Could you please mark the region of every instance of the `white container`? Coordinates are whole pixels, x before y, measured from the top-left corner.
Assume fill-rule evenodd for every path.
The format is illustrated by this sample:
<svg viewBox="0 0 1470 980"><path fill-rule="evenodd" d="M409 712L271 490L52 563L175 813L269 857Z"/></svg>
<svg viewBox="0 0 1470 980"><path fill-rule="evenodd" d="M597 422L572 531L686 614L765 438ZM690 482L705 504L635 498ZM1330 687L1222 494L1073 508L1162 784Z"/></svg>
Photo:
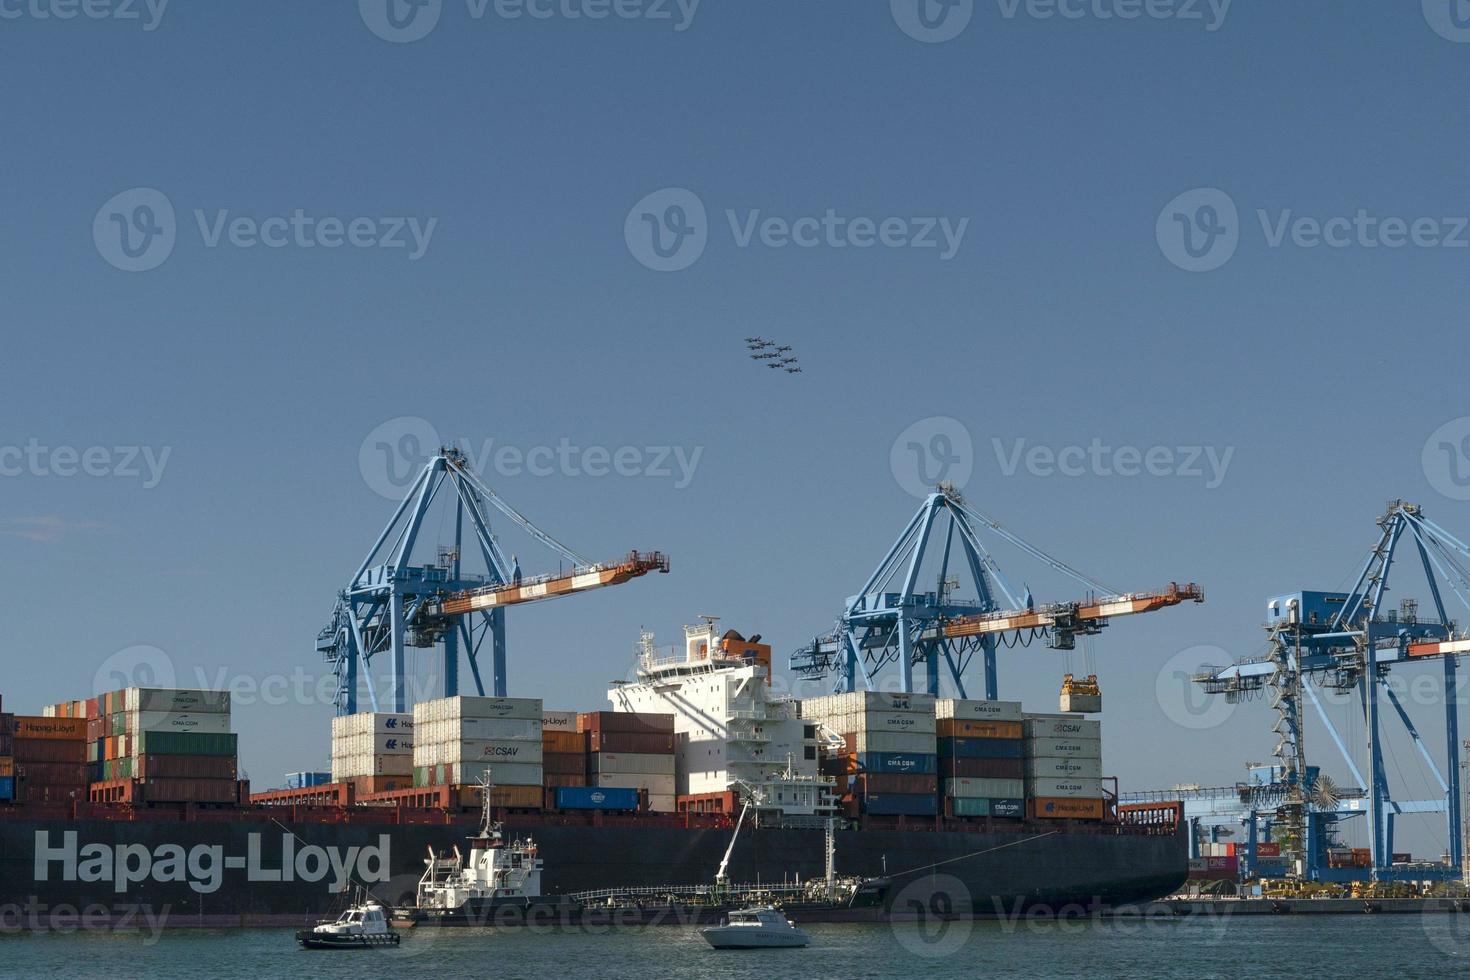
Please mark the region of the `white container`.
<svg viewBox="0 0 1470 980"><path fill-rule="evenodd" d="M427 765L466 763L502 763L540 766L543 760L543 748L540 741L524 741L468 740L420 747L415 753L416 765Z"/></svg>
<svg viewBox="0 0 1470 980"><path fill-rule="evenodd" d="M1022 799L1025 794L1024 780L1018 779L978 778L953 778L944 780L944 794L948 797L994 799Z"/></svg>
<svg viewBox="0 0 1470 980"><path fill-rule="evenodd" d="M344 736L333 740L333 755L349 756L354 755L412 756L414 752L414 743L411 737L400 735L380 735L368 734Z"/></svg>
<svg viewBox="0 0 1470 980"><path fill-rule="evenodd" d="M466 717L447 721L430 723L431 732L423 739L427 741L515 740L541 741L542 724L539 719L490 718Z"/></svg>
<svg viewBox="0 0 1470 980"><path fill-rule="evenodd" d="M128 712L126 724L128 733L161 732L197 733L221 734L231 732L231 716L227 713L187 713L164 710L160 711L150 711Z"/></svg>
<svg viewBox="0 0 1470 980"><path fill-rule="evenodd" d="M853 692L806 699L801 702L803 718L821 715L845 715L878 712L906 712L934 716L936 698L931 694L909 693Z"/></svg>
<svg viewBox="0 0 1470 980"><path fill-rule="evenodd" d="M542 786L544 781L542 767L538 765L470 762L450 765L447 782L455 784L472 785L479 784L481 774L488 773L495 786Z"/></svg>
<svg viewBox="0 0 1470 980"><path fill-rule="evenodd" d="M1068 758L1044 757L1034 757L1027 760L1027 775L1034 780L1077 778L1097 779L1102 776L1100 759L1076 757Z"/></svg>
<svg viewBox="0 0 1470 980"><path fill-rule="evenodd" d="M352 755L334 759L332 763L332 772L334 781L356 777L385 776L401 776L408 777L412 775L413 761L411 757L400 756Z"/></svg>
<svg viewBox="0 0 1470 980"><path fill-rule="evenodd" d="M439 721L460 718L513 718L539 721L543 712L543 703L541 699L527 699L458 696L418 703L415 707L414 716L416 721Z"/></svg>
<svg viewBox="0 0 1470 980"><path fill-rule="evenodd" d="M1101 739L1101 725L1100 721L1064 716L1033 716L1028 717L1025 722L1025 733L1028 738L1075 738L1097 740Z"/></svg>
<svg viewBox="0 0 1470 980"><path fill-rule="evenodd" d="M893 712L882 711L844 712L829 714L814 714L804 708L802 720L820 723L831 731L841 734L864 732L883 732L935 734L937 724L934 716L911 711Z"/></svg>
<svg viewBox="0 0 1470 980"><path fill-rule="evenodd" d="M1099 778L1047 778L1029 780L1029 796L1051 798L1077 798L1094 799L1103 797L1101 782Z"/></svg>
<svg viewBox="0 0 1470 980"><path fill-rule="evenodd" d="M936 703L936 717L940 719L952 719L1014 722L1023 720L1023 710L1021 702L950 699L939 699Z"/></svg>
<svg viewBox="0 0 1470 980"><path fill-rule="evenodd" d="M177 711L199 713L229 713L231 709L231 696L229 692L186 689L159 689L134 687L127 689L124 695L124 708L130 713L140 711Z"/></svg>
<svg viewBox="0 0 1470 980"><path fill-rule="evenodd" d="M332 722L333 737L367 735L411 735L414 730L414 720L412 715L407 713L365 713L335 717Z"/></svg>
<svg viewBox="0 0 1470 980"><path fill-rule="evenodd" d="M589 756L591 771L598 773L622 773L675 776L675 756L671 754L603 753L593 753Z"/></svg>
<svg viewBox="0 0 1470 980"><path fill-rule="evenodd" d="M1067 738L1063 737L1057 738L1044 736L1027 740L1026 750L1028 755L1035 757L1090 758L1101 759L1101 741L1096 739Z"/></svg>
<svg viewBox="0 0 1470 980"><path fill-rule="evenodd" d="M937 738L932 734L887 732L883 731L856 732L853 737L855 745L854 751L860 753L909 753L933 755L937 753Z"/></svg>
<svg viewBox="0 0 1470 980"><path fill-rule="evenodd" d="M541 721L543 731L564 731L577 732L577 713L573 711L565 711L543 710Z"/></svg>
<svg viewBox="0 0 1470 980"><path fill-rule="evenodd" d="M649 808L651 812L670 813L676 812L676 796L672 794L649 794Z"/></svg>
<svg viewBox="0 0 1470 980"><path fill-rule="evenodd" d="M599 773L589 777L589 785L606 788L622 788L645 789L651 795L676 795L675 776L620 773Z"/></svg>

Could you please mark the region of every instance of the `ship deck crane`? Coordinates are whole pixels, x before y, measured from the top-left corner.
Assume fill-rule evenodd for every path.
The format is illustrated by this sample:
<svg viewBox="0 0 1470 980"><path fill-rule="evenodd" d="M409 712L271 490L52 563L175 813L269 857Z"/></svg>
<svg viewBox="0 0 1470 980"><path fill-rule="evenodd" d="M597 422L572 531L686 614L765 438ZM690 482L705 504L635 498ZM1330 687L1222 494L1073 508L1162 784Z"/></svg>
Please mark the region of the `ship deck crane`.
<svg viewBox="0 0 1470 980"><path fill-rule="evenodd" d="M1417 504L1395 499L1378 522L1379 534L1352 587L1346 592L1298 592L1272 599L1268 606L1268 653L1227 666L1204 666L1193 679L1206 692L1235 702L1269 690L1276 713L1277 756L1286 793L1277 819L1283 838L1283 851L1300 864L1304 877L1327 879L1340 876L1324 866L1320 808L1311 799L1305 743L1305 708L1310 705L1358 785L1365 786L1373 878L1388 879L1397 873L1391 864L1395 818L1401 814L1438 812L1446 815L1449 876L1458 875L1463 853L1457 666L1459 654L1470 652L1470 635L1458 633L1446 607L1447 591L1470 610L1470 546L1427 518ZM1438 763L1388 680L1392 667L1434 660L1442 662L1445 754ZM1443 794L1436 799L1394 800L1390 793L1383 751L1383 718L1385 706L1396 716ZM1412 539L1436 615L1421 618L1415 599L1403 599L1396 609L1385 601L1398 546ZM1346 692L1356 691L1364 723L1366 765L1361 769L1315 691L1314 687Z"/></svg>
<svg viewBox="0 0 1470 980"><path fill-rule="evenodd" d="M409 486L406 495L337 600L330 623L319 632L315 648L337 675L335 701L339 715L357 712L359 679L365 681L373 710L407 711L406 670L408 648L441 649L444 696L459 694L459 651L463 647L478 694L486 694L477 659L488 639L492 660L491 689L496 696L507 695L504 608L625 583L654 571L669 572L669 559L660 552L632 552L620 561L593 564L536 526L472 472L463 452L445 447L430 459ZM570 570L524 579L515 555L507 559L491 529L487 514L491 506L570 565ZM415 554L427 515L440 497L453 509L453 545L439 548L436 562L426 563ZM381 700L368 666L379 656L390 657L389 689ZM463 549L466 543L477 553L486 571L474 574L463 569Z"/></svg>
<svg viewBox="0 0 1470 980"><path fill-rule="evenodd" d="M791 656L792 671L810 677L837 675L839 689L847 691L874 687L874 674L888 663L898 664L902 691L913 691L913 667L924 669L928 693L939 694L941 671L945 667L958 697L966 697L965 670L978 652L983 660L985 698L998 698L996 659L998 646L1026 646L1039 637L1053 649L1072 650L1077 635L1096 635L1112 617L1150 612L1189 601L1203 602L1199 586L1174 584L1159 592L1123 593L1109 588L1027 542L973 507L953 487L942 485L928 497L856 596L849 597L833 632L816 638ZM1092 591L1088 599L1037 606L1028 589L1014 590L979 537L982 528ZM919 591L918 575L930 549L942 549L936 591ZM1096 705L1071 710L1101 710L1095 675L1070 685L1080 704L1097 697ZM952 595L958 580L951 577L951 567L967 569L978 599L961 601Z"/></svg>

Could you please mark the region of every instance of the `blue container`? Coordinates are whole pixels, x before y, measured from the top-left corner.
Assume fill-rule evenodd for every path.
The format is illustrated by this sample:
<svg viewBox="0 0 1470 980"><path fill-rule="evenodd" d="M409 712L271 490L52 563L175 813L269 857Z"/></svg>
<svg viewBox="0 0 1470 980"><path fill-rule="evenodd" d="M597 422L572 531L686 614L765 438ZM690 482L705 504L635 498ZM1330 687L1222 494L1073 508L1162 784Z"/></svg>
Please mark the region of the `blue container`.
<svg viewBox="0 0 1470 980"><path fill-rule="evenodd" d="M639 802L639 790L629 788L582 787L562 787L556 789L556 808L564 810L605 810L610 811L637 810Z"/></svg>
<svg viewBox="0 0 1470 980"><path fill-rule="evenodd" d="M331 782L331 774L327 772L296 772L286 774L286 788L294 790L326 785Z"/></svg>
<svg viewBox="0 0 1470 980"><path fill-rule="evenodd" d="M990 815L994 817L1021 819L1024 815L1024 801L1020 799L990 799Z"/></svg>
<svg viewBox="0 0 1470 980"><path fill-rule="evenodd" d="M938 754L942 757L969 758L1019 759L1024 758L1024 740L1012 739L968 738L955 737L937 739Z"/></svg>
<svg viewBox="0 0 1470 980"><path fill-rule="evenodd" d="M14 799L14 777L0 777L0 800L4 800L8 801Z"/></svg>
<svg viewBox="0 0 1470 980"><path fill-rule="evenodd" d="M864 810L867 814L880 815L936 816L938 812L938 795L921 794L872 794L865 797L863 802Z"/></svg>
<svg viewBox="0 0 1470 980"><path fill-rule="evenodd" d="M858 754L858 761L864 772L877 774L881 773L931 775L938 773L938 756L930 754L908 753L880 753L870 752Z"/></svg>

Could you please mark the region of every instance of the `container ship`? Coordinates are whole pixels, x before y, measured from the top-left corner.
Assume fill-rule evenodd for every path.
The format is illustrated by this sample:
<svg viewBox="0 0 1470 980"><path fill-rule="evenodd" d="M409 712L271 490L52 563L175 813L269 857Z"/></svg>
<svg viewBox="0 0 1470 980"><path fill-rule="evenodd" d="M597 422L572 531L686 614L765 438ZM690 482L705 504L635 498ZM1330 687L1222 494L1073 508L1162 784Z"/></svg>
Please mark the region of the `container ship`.
<svg viewBox="0 0 1470 980"><path fill-rule="evenodd" d="M294 773L285 789L254 792L240 777L229 695L223 692L130 688L48 707L38 717L0 713L0 906L22 910L20 921L36 929L83 910L121 925L145 917L175 926L283 923L321 915L360 884L391 906L411 902L431 854L451 852L476 830L488 779L491 808L507 834L534 840L544 862L543 895L683 887L709 882L727 857L731 880L772 884L808 881L825 873L829 846L842 876L886 879L882 914L929 912L981 916L1138 902L1174 892L1188 876L1187 842L1176 803L1120 806L1103 775L1100 724L1077 714L1028 714L1019 703L863 692L797 700L771 694L771 647L709 623L687 627L683 654L661 657L645 633L636 681L612 684L609 711L550 711L541 698L455 697L421 702L405 713L361 713L333 719L331 773Z"/></svg>

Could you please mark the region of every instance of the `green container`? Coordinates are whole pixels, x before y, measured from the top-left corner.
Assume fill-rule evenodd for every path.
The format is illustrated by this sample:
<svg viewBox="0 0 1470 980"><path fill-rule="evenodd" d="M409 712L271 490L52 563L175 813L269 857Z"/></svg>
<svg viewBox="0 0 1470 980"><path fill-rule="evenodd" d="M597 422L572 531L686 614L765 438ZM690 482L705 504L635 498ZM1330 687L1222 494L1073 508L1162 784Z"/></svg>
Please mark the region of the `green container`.
<svg viewBox="0 0 1470 980"><path fill-rule="evenodd" d="M978 817L989 816L991 811L989 798L963 798L957 797L952 799L953 812L954 816L965 817Z"/></svg>
<svg viewBox="0 0 1470 980"><path fill-rule="evenodd" d="M115 736L126 734L127 728L127 716L123 713L116 713L110 716L110 734Z"/></svg>
<svg viewBox="0 0 1470 980"><path fill-rule="evenodd" d="M114 779L131 779L134 775L132 758L122 758L114 761Z"/></svg>
<svg viewBox="0 0 1470 980"><path fill-rule="evenodd" d="M234 733L190 733L168 732L142 732L135 736L134 755L190 755L236 757L238 753L238 735Z"/></svg>
<svg viewBox="0 0 1470 980"><path fill-rule="evenodd" d="M413 776L413 783L414 787L419 788L429 785L427 779L427 767L414 767Z"/></svg>

